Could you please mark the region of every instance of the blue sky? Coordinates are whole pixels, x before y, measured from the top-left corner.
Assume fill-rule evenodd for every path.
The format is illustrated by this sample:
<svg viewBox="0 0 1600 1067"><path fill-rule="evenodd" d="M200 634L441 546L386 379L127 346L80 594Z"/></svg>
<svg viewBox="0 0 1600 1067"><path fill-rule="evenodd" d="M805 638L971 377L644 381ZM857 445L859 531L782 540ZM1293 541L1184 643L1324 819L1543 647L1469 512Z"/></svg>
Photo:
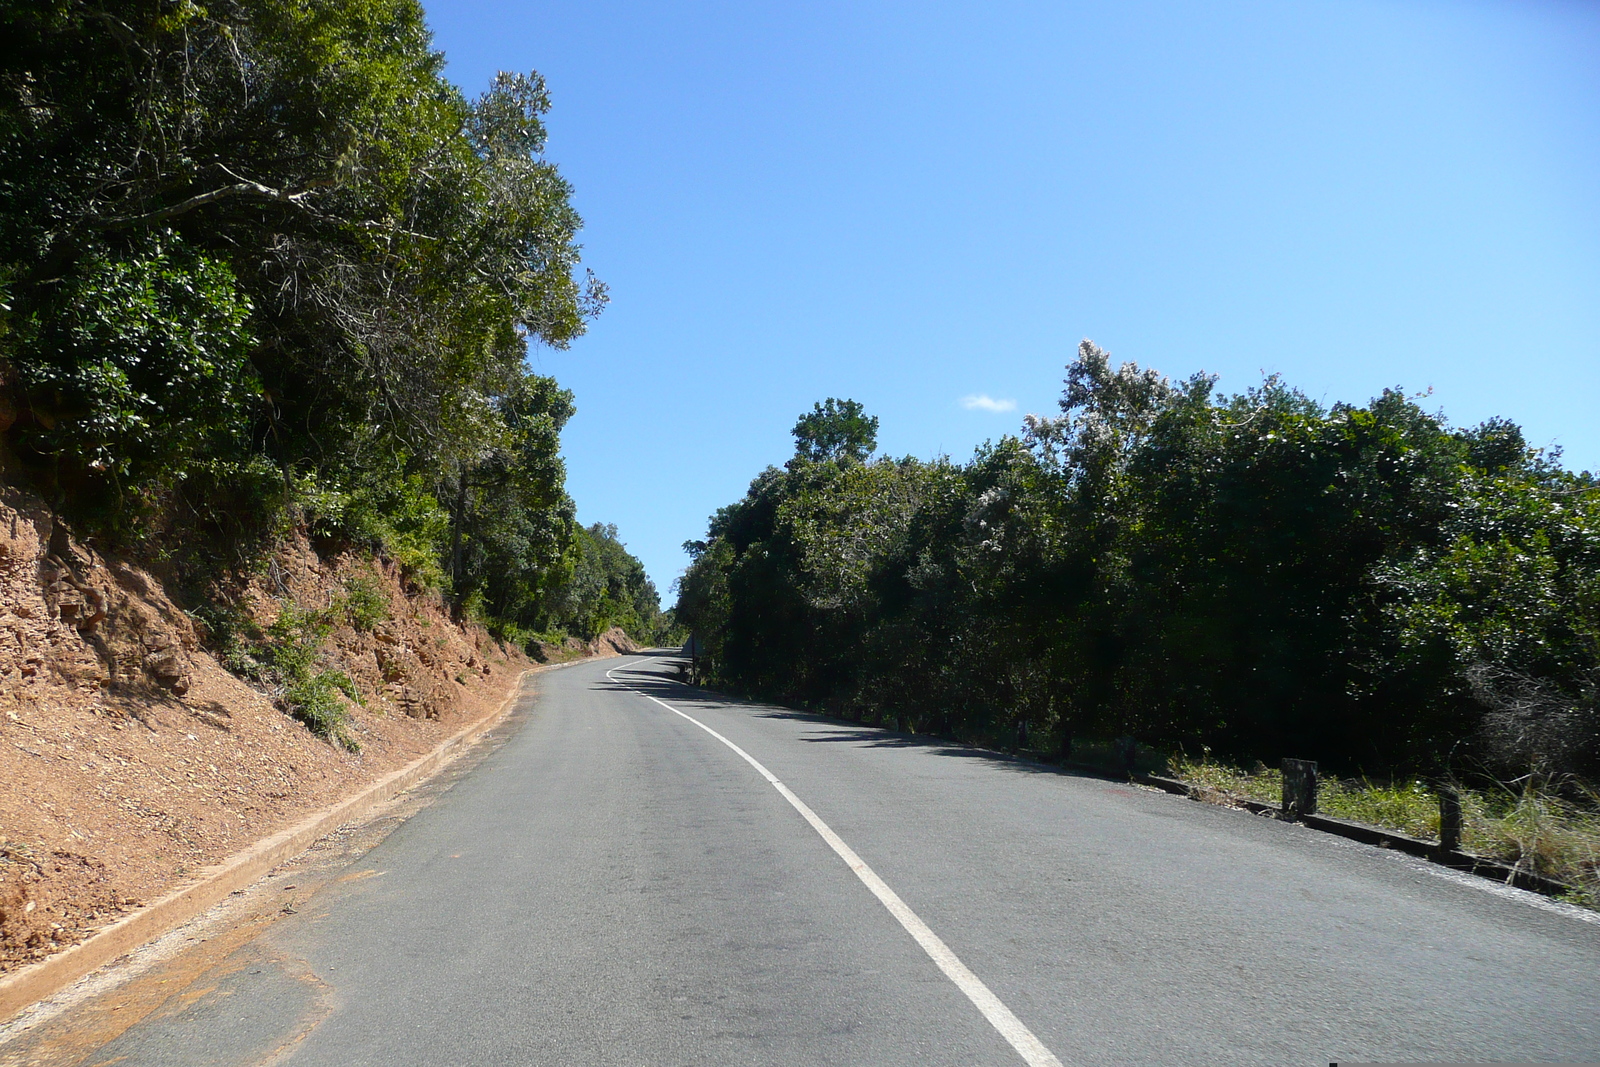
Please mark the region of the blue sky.
<svg viewBox="0 0 1600 1067"><path fill-rule="evenodd" d="M1497 415L1517 420L1536 444L1562 446L1568 467L1600 470L1600 4L1515 1L1113 3L554 3L424 0L449 76L474 96L499 69L542 72L553 94L548 155L574 185L587 263L612 286L612 306L568 351L536 350L534 364L576 392L578 412L563 438L580 520L613 522L665 594L686 561L679 549L764 466L788 458L794 419L824 396L853 397L881 418L880 447L889 454L965 458L978 443L1018 429L1023 412L1055 410L1064 365L1081 338L1174 377L1208 370L1235 392L1273 371L1318 400L1363 402L1388 385L1433 393L1424 403L1464 426Z"/></svg>

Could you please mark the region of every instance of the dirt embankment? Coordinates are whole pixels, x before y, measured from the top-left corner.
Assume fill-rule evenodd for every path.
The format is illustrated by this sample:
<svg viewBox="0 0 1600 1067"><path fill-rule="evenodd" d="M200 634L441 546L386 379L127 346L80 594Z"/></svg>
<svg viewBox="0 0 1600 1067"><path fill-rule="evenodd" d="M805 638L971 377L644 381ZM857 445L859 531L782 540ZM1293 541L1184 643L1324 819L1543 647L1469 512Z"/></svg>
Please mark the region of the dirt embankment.
<svg viewBox="0 0 1600 1067"><path fill-rule="evenodd" d="M500 645L478 626L456 624L438 596L408 592L396 567L350 554L323 560L302 539L283 548L267 571L236 592L243 613L264 628L285 608L326 612L331 626L316 652L319 668L346 672L359 692L359 701L343 701L354 752L321 739L285 712L281 692L263 681L248 685L202 648L201 632L150 571L125 560L106 558L75 542L38 500L0 486L0 972L9 971L81 940L122 914L173 889L190 875L420 756L468 722L495 711L530 661L517 649ZM551 659L631 651L631 642L618 632L570 649L548 649ZM328 609L358 586L367 610L358 620Z"/></svg>

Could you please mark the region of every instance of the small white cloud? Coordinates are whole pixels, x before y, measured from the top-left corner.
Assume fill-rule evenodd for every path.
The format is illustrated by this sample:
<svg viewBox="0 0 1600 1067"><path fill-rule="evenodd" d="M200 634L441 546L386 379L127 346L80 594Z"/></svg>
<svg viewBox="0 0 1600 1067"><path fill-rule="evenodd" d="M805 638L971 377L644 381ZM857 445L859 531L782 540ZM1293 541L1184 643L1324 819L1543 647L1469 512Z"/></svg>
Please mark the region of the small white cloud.
<svg viewBox="0 0 1600 1067"><path fill-rule="evenodd" d="M1004 413L1016 410L1017 404L1015 400L1011 399L997 400L985 394L974 394L962 398L960 402L967 410L981 410L993 413Z"/></svg>

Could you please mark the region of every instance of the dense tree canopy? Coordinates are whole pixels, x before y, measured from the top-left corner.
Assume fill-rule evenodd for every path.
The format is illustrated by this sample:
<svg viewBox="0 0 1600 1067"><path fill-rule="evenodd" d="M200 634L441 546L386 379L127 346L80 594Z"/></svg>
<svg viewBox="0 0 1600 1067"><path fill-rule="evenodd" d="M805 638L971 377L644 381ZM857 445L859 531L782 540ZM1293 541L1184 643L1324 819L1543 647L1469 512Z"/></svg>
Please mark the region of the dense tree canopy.
<svg viewBox="0 0 1600 1067"><path fill-rule="evenodd" d="M1219 396L1205 375L1176 382L1128 363L1118 367L1087 341L1069 368L1059 417L1028 419L1025 435L985 447L966 465L908 459L855 463L808 455L759 475L744 498L716 513L683 581L677 614L700 635L721 682L743 690L992 742L1047 738L1135 736L1152 743L1271 759L1294 754L1376 772L1482 766L1600 771L1600 487L1527 446L1516 427L1500 420L1458 431L1393 390L1365 405L1324 408L1274 378L1239 396Z"/></svg>
<svg viewBox="0 0 1600 1067"><path fill-rule="evenodd" d="M0 425L6 478L30 485L105 537L201 541L303 520L318 535L369 543L399 556L419 579L451 587L462 602L539 629L569 621L560 590L585 550L564 485L558 435L574 409L571 395L524 365L528 344L564 347L605 304L605 286L581 271L570 187L544 155L548 93L539 75L502 74L474 100L445 81L417 0L221 0L201 6L182 0L0 0Z"/></svg>

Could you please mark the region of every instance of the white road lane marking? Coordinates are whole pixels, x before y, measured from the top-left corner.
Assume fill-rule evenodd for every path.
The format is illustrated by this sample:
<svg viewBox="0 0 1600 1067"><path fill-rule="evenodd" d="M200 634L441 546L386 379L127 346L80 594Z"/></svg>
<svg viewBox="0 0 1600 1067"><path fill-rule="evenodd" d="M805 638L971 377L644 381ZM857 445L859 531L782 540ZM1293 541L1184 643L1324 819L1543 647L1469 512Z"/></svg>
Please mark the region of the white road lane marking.
<svg viewBox="0 0 1600 1067"><path fill-rule="evenodd" d="M1062 1067L1061 1062L904 902L819 816L761 763L729 739L704 723L647 693L629 686L633 691L704 730L746 761L788 801L912 936L944 974L966 995L991 1024L1012 1046L1030 1067ZM608 679L626 685L612 676L617 667L605 672Z"/></svg>

